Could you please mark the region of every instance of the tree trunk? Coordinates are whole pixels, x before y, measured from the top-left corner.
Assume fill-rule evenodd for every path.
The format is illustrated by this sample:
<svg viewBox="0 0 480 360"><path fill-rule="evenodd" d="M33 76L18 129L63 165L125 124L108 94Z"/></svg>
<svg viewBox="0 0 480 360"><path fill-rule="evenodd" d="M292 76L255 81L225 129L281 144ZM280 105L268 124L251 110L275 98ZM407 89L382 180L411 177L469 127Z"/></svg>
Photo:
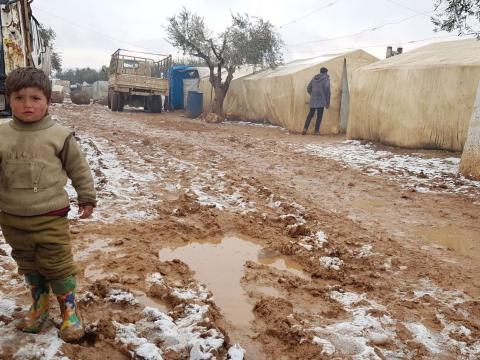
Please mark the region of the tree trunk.
<svg viewBox="0 0 480 360"><path fill-rule="evenodd" d="M213 112L218 115L222 117L224 116L223 108L223 104L225 97L225 92L222 88L218 87L219 88L215 88L215 94L213 102Z"/></svg>

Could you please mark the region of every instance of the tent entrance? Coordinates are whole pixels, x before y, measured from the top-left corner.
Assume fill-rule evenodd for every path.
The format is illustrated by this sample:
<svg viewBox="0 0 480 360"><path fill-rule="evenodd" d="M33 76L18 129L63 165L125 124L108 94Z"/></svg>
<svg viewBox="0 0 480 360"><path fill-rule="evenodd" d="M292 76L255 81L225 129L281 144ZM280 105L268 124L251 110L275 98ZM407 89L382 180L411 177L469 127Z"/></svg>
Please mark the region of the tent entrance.
<svg viewBox="0 0 480 360"><path fill-rule="evenodd" d="M341 85L341 91L340 110L339 129L341 133L346 133L347 129L348 122L349 106L349 101L350 99L348 82L346 58L344 58L344 62L343 67Z"/></svg>

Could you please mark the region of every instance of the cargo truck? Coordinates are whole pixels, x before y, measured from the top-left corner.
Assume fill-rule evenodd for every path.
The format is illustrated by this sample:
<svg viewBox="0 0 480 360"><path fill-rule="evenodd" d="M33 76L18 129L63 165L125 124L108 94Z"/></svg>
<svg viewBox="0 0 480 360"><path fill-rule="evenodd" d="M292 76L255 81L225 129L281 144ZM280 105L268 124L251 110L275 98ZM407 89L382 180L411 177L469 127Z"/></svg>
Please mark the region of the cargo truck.
<svg viewBox="0 0 480 360"><path fill-rule="evenodd" d="M10 110L7 104L5 94L5 80L7 75L15 68L29 66L42 69L48 75L50 75L51 69L51 49L44 44L40 35L40 24L33 16L30 4L33 0L0 0L0 28L2 40L0 52L0 115L5 116L10 116Z"/></svg>
<svg viewBox="0 0 480 360"><path fill-rule="evenodd" d="M168 96L169 88L168 74L172 63L172 59L171 55L164 55L148 53L144 53L122 49L118 49L111 56L109 71L108 106L113 111L123 111L125 105L136 107L142 107L146 110L152 112L157 113L161 112L163 102L162 97Z"/></svg>

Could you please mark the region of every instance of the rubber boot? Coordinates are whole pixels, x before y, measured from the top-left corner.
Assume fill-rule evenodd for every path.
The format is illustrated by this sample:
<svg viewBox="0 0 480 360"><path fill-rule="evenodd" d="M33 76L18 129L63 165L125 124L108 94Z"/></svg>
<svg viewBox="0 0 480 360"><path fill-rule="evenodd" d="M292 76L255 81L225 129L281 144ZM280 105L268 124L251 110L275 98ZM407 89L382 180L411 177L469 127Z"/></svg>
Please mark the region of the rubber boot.
<svg viewBox="0 0 480 360"><path fill-rule="evenodd" d="M84 329L76 304L76 283L74 275L60 280L55 280L51 282L52 290L56 294L60 307L63 320L60 329L60 336L64 341L69 342L76 341L82 338L85 334Z"/></svg>
<svg viewBox="0 0 480 360"><path fill-rule="evenodd" d="M49 309L49 287L44 277L39 274L31 273L33 274L26 274L25 279L30 288L32 298L33 302L26 316L19 321L16 326L19 330L30 333L39 333L45 321L48 317Z"/></svg>

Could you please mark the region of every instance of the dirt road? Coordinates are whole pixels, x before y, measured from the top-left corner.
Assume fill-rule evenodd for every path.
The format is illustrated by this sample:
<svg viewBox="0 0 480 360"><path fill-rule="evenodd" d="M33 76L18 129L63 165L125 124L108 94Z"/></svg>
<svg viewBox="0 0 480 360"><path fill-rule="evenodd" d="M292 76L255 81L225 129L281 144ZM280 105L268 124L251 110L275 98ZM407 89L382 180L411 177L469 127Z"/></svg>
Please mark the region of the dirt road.
<svg viewBox="0 0 480 360"><path fill-rule="evenodd" d="M100 202L92 219L78 222L72 210L72 233L76 259L80 267L80 306L89 333L80 344L65 344L57 339L58 307L52 311L52 321L41 335L18 334L14 329L14 321L28 306L28 292L9 256L9 247L0 239L0 358L11 359L331 359L478 359L480 350L480 183L457 176L458 154L394 149L332 137L295 136L280 128L232 122L216 125L187 119L179 113L148 114L132 108L116 114L99 105L81 106L65 104L53 106L50 112L64 124L74 129L94 172Z"/></svg>

